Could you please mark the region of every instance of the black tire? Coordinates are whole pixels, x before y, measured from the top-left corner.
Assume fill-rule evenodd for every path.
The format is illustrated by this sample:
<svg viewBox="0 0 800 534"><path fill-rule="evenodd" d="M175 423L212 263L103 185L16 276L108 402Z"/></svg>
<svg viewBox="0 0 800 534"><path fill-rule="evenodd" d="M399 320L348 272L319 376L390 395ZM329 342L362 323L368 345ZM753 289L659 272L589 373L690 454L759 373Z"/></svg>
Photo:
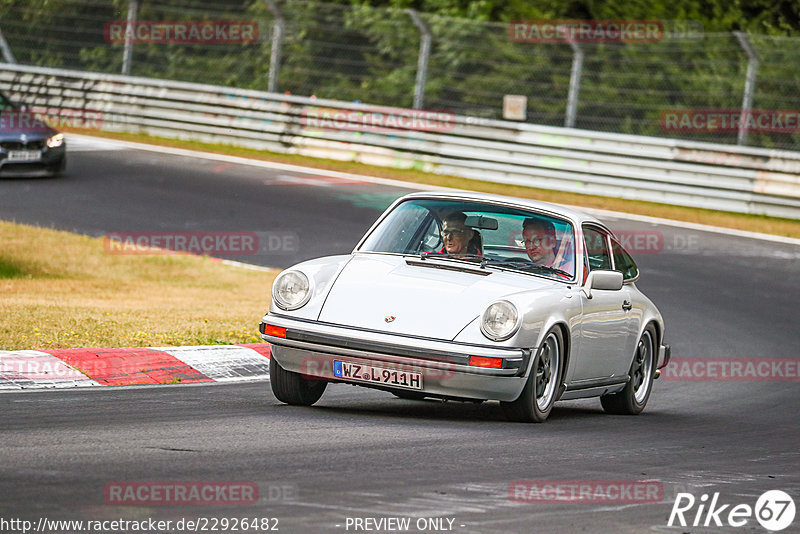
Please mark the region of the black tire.
<svg viewBox="0 0 800 534"><path fill-rule="evenodd" d="M636 415L642 412L646 405L651 392L657 363L657 337L652 325L648 325L637 344L629 375L630 379L623 390L614 394L601 396L600 400L603 408L608 414L623 415Z"/></svg>
<svg viewBox="0 0 800 534"><path fill-rule="evenodd" d="M547 419L558 394L565 355L564 350L565 345L560 328L555 327L546 334L540 347L537 351L525 386L519 398L512 402L501 402L501 406L507 418L512 421L542 423Z"/></svg>
<svg viewBox="0 0 800 534"><path fill-rule="evenodd" d="M395 396L401 399L408 400L424 400L425 394L420 392L412 391L398 390L394 390L390 392Z"/></svg>
<svg viewBox="0 0 800 534"><path fill-rule="evenodd" d="M300 374L283 369L273 356L270 360L270 382L273 393L278 400L289 405L310 406L319 400L326 388L327 382L323 380L310 380L303 378Z"/></svg>

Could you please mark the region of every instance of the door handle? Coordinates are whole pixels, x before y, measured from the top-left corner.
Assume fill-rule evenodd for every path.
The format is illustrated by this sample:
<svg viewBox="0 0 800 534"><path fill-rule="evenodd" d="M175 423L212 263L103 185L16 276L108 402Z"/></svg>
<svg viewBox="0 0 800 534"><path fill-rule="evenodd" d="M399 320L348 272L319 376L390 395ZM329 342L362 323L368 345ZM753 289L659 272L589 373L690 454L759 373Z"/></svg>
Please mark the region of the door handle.
<svg viewBox="0 0 800 534"><path fill-rule="evenodd" d="M630 300L624 300L622 305L622 309L626 311L628 311L632 309L632 305Z"/></svg>

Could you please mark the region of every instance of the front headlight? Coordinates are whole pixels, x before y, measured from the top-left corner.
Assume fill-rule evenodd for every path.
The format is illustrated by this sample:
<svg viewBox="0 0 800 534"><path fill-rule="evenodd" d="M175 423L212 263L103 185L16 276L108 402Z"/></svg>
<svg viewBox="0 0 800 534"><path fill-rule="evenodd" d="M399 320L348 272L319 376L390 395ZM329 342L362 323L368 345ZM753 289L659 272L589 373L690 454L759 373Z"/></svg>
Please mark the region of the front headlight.
<svg viewBox="0 0 800 534"><path fill-rule="evenodd" d="M488 338L494 341L502 341L511 337L519 329L519 314L516 307L510 302L502 300L492 303L484 312L481 319L481 332Z"/></svg>
<svg viewBox="0 0 800 534"><path fill-rule="evenodd" d="M273 284L272 293L274 299L280 308L288 311L298 309L307 303L311 295L311 285L307 276L302 272L289 270L291 271L285 271L278 276Z"/></svg>
<svg viewBox="0 0 800 534"><path fill-rule="evenodd" d="M49 148L55 148L61 146L63 143L64 138L63 134L59 133L48 138L46 143Z"/></svg>

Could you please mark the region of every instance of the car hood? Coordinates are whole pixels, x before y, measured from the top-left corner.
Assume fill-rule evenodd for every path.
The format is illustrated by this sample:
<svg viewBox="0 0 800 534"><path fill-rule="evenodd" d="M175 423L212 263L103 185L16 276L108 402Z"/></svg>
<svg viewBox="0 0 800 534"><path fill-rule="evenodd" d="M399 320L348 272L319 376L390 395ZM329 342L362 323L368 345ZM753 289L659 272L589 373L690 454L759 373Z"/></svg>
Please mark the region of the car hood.
<svg viewBox="0 0 800 534"><path fill-rule="evenodd" d="M529 275L498 271L490 268L476 273L409 264L406 257L387 255L356 255L344 268L330 290L319 317L320 321L392 333L451 340L467 325L481 315L488 304L495 300L517 292L557 287L560 283ZM432 265L438 262L449 267L457 267L463 264L454 261L426 260L425 264Z"/></svg>
<svg viewBox="0 0 800 534"><path fill-rule="evenodd" d="M12 109L3 111L4 128L0 129L0 141L7 142L12 141L25 143L26 142L37 141L46 139L58 133L58 131L38 116L28 111L23 111L19 109Z"/></svg>

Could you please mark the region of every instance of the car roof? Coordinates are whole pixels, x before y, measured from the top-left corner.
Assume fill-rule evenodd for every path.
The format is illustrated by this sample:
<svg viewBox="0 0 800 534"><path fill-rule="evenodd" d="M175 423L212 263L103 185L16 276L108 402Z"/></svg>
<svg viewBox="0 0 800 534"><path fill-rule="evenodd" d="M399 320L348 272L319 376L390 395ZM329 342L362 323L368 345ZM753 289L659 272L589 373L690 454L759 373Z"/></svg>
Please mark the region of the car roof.
<svg viewBox="0 0 800 534"><path fill-rule="evenodd" d="M596 218L588 214L572 208L556 204L529 199L469 191L455 191L427 192L412 193L403 197L399 200L415 198L433 198L490 202L508 204L517 207L547 212L570 220L578 225L585 223L593 223L607 229L606 225Z"/></svg>

